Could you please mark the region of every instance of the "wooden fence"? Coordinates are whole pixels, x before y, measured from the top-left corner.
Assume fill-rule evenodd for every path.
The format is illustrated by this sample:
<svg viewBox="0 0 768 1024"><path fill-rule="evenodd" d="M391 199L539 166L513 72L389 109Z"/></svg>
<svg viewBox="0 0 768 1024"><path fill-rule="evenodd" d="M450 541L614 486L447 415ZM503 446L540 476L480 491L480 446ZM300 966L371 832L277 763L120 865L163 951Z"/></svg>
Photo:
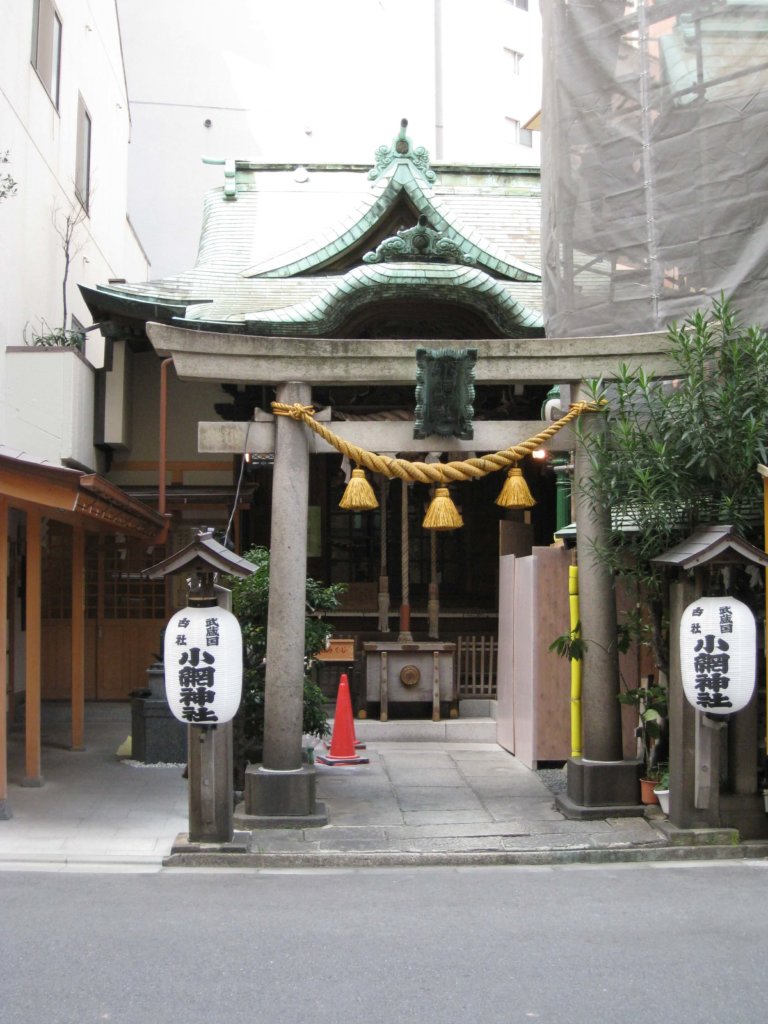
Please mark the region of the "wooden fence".
<svg viewBox="0 0 768 1024"><path fill-rule="evenodd" d="M470 635L457 637L457 667L459 699L496 699L497 663L497 639L495 635Z"/></svg>

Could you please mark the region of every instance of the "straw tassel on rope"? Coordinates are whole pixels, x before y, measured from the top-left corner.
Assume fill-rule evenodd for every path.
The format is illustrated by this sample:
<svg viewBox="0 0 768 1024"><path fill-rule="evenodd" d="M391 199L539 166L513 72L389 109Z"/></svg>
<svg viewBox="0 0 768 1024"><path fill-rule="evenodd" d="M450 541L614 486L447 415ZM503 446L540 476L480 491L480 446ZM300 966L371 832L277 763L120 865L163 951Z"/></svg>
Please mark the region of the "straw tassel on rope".
<svg viewBox="0 0 768 1024"><path fill-rule="evenodd" d="M535 500L532 496L520 467L516 465L509 469L502 489L495 502L500 507L512 509L527 509L535 506Z"/></svg>
<svg viewBox="0 0 768 1024"><path fill-rule="evenodd" d="M454 530L463 526L463 519L451 498L447 487L437 487L422 524L423 528L436 531L447 531Z"/></svg>
<svg viewBox="0 0 768 1024"><path fill-rule="evenodd" d="M370 511L379 507L379 503L363 469L358 467L353 470L351 476L339 505L343 509L353 511Z"/></svg>

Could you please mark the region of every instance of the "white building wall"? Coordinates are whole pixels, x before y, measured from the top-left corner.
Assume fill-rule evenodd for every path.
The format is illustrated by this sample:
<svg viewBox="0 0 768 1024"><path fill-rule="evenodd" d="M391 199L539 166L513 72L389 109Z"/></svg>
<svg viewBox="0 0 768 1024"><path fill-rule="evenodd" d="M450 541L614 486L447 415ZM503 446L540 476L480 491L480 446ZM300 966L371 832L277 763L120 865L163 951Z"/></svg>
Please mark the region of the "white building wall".
<svg viewBox="0 0 768 1024"><path fill-rule="evenodd" d="M116 5L110 0L56 0L55 8L62 22L59 100L57 109L31 62L34 4L29 0L7 0L3 4L0 40L0 153L8 152L10 162L0 168L18 182L17 194L0 202L0 372L0 441L35 454L34 442L41 434L30 429L31 417L8 412L10 382L5 349L32 341L32 332L72 325L72 315L86 328L92 322L76 285L102 283L113 277L144 281L149 268L138 239L126 218L127 162L130 122ZM83 100L92 120L90 203L86 214L75 192L77 124L79 96ZM67 321L64 325L63 283L65 259L61 235L67 215L77 219L70 250L72 256L67 291ZM99 365L102 355L101 344L90 334L87 355ZM57 449L73 447L60 433ZM93 466L96 457L91 445L86 463ZM39 386L52 375L42 374ZM73 445L82 454L80 440Z"/></svg>
<svg viewBox="0 0 768 1024"><path fill-rule="evenodd" d="M513 121L523 126L540 108L541 34L538 0L529 0L527 12L509 0L285 0L271 4L232 0L223 8L204 0L119 0L133 127L130 166L129 209L152 261L153 279L187 270L195 262L204 193L222 181L222 168L203 165L201 156L290 163L331 162L372 164L376 147L392 140L405 116L413 141L428 148L432 161L539 165L538 135L531 146L520 145L513 134ZM511 75L509 50L522 54L519 75Z"/></svg>
<svg viewBox="0 0 768 1024"><path fill-rule="evenodd" d="M77 350L62 348L44 349L35 347L8 348L5 353L6 387L5 412L9 443L54 463L92 471L96 468L93 444L94 428L94 368Z"/></svg>

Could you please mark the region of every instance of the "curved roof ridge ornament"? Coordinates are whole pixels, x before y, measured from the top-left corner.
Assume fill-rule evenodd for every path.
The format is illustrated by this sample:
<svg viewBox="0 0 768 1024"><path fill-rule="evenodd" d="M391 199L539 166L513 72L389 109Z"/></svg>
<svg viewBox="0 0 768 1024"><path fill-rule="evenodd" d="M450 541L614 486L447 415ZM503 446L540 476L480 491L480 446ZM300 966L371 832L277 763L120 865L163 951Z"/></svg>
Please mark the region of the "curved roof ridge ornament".
<svg viewBox="0 0 768 1024"><path fill-rule="evenodd" d="M422 214L418 218L417 226L410 228L398 230L396 236L391 236L383 240L374 251L370 251L363 256L363 262L368 264L397 261L435 261L473 265L478 261L460 245L446 237L445 233L436 230L430 226L426 215Z"/></svg>
<svg viewBox="0 0 768 1024"><path fill-rule="evenodd" d="M383 175L393 163L405 159L410 161L427 181L431 183L436 180L436 175L430 166L428 151L422 146L414 148L412 141L406 134L408 123L407 119L403 118L400 124L400 130L390 146L383 145L378 147L375 153L375 165L368 174L368 178L374 181Z"/></svg>

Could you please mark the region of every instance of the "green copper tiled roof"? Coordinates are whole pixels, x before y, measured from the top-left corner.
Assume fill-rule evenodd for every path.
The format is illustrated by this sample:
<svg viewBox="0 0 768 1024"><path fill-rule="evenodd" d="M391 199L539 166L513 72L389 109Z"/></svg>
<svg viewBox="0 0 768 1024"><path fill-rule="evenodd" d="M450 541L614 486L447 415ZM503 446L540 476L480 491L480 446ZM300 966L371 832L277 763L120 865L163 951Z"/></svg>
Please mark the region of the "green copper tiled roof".
<svg viewBox="0 0 768 1024"><path fill-rule="evenodd" d="M225 188L212 189L205 197L200 245L194 268L168 279L83 289L95 318L139 325L148 319L222 325L229 329L274 335L328 334L341 329L343 320L368 303L408 296L409 300L466 304L504 334L542 333L539 240L540 189L538 173L531 168L421 166L408 155L393 155L370 181L367 166L311 165L305 168L229 161ZM364 263L362 258L400 230L412 228L420 217L457 250L448 250L450 259L466 259L466 266L417 255L400 256L396 264L388 254L377 265Z"/></svg>
<svg viewBox="0 0 768 1024"><path fill-rule="evenodd" d="M394 162L378 182L379 195L372 193L368 199L352 208L347 216L330 225L322 236L312 238L291 252L286 252L248 268L243 273L247 276L272 276L287 277L321 268L339 257L372 232L404 192L418 213L426 216L431 226L459 245L483 267L492 273L514 280L539 281L541 276L537 269L513 257L475 228L462 224L447 201L433 194L429 185L415 173L410 163L403 160Z"/></svg>
<svg viewBox="0 0 768 1024"><path fill-rule="evenodd" d="M249 333L274 336L289 335L331 336L338 332L351 313L372 302L384 299L403 300L414 297L457 302L481 312L505 335L539 330L543 327L540 313L527 308L510 294L507 283L496 280L477 268L458 265L399 263L361 266L338 278L320 280L325 286L311 297L277 308L253 310L237 318L244 321ZM188 311L187 318L207 323L230 319L220 301Z"/></svg>

